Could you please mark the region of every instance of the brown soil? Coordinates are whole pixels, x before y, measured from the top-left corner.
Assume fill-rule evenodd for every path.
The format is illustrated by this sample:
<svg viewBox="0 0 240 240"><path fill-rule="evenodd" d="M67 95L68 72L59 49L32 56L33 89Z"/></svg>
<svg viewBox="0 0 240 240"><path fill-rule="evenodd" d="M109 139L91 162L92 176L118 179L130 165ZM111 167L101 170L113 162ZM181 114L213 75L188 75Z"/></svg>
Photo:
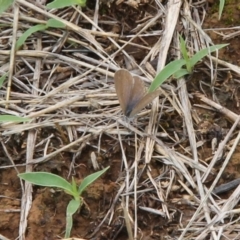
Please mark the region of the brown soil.
<svg viewBox="0 0 240 240"><path fill-rule="evenodd" d="M114 209L110 209L111 204L115 201L116 195L124 182L122 174L122 155L117 139L104 134L101 140L101 147L104 151L97 153L98 139L94 139L82 146L81 155L75 159L74 170L68 177L73 159L71 150L46 162L34 166L34 171L49 171L70 180L72 176L79 182L85 177L94 172L90 160L91 153L95 152L102 167L110 166L109 171L96 181L84 192L83 197L86 204L74 215L72 236L87 239L111 239L124 240L129 239L124 219L121 201L117 202ZM33 186L33 201L28 218L26 240L41 239L59 239L64 236L66 212L66 207L71 198L65 193L56 189ZM170 201L166 203L171 213L171 218L168 219L159 215L138 209L139 239L167 239L163 237L168 235L168 239L178 239L180 226L179 221L184 227L195 211L195 206L191 206L187 200L183 202L185 192L176 190L170 193ZM1 168L0 175L1 182L0 189L1 196L0 207L1 212L0 223L0 233L10 239L18 238L22 194L20 182L15 167ZM240 13L238 1L233 2L225 6L222 20L217 20L218 10L215 4L210 5L206 8L207 17L203 24L214 43L229 43L229 47L219 52L219 58L239 66L240 53L239 36L226 40L210 29L239 26L239 17ZM227 120L220 113L196 108L195 109L204 120L199 126L195 126L199 132L197 137L207 140L198 153L202 161L208 162L212 155L211 144L212 138L217 136L219 141L225 136L232 123ZM231 73L231 77L224 69L219 71L216 84L218 99L221 105L226 107L237 114L240 114L240 94L237 84L233 82L231 78L240 78ZM102 8L104 17L107 11L111 12L111 18L115 17L119 22L124 17L127 29L123 31L128 31L136 27L137 19L141 19L147 6L143 6L137 10L133 8L129 12L125 4L118 7ZM12 136L4 140L11 157L17 165L25 164L26 144L26 134ZM202 81L209 84L210 76L202 70L204 65L199 64L187 84L189 93L202 92L202 88L211 99L211 89L206 84L200 88ZM240 147L238 146L218 185L240 177L239 162ZM138 196L138 205L158 209L162 214L162 203L156 200L157 195L143 193ZM63 145L60 131L55 128L50 128L43 133L39 128L38 142L52 134L56 137L51 149L56 149ZM179 127L173 113L172 115L164 113L160 122L172 132ZM150 165L153 177L160 176L164 168L164 164L153 159ZM134 160L130 157L134 155L135 148L127 144L131 137L124 137L124 148L128 156L130 167ZM148 175L142 174L138 191L147 189L149 185L144 181L148 179ZM0 153L1 166L11 165L3 150ZM133 48L125 50L131 52L135 59L140 61L145 53L135 53ZM113 213L110 226L108 223L111 215L100 225L109 210ZM129 209L133 217L134 203L131 198ZM200 103L198 98L192 97L192 105ZM222 199L228 198L231 191L220 195ZM25 172L25 167L17 167L19 172ZM208 180L207 184L211 184L214 179L214 173L213 178ZM130 17L123 15L128 13L134 21L130 21ZM215 169L217 173L221 166L220 164ZM235 30L229 30L225 35L229 34ZM149 44L154 39L148 38ZM123 61L119 54L119 62ZM121 29L120 25L113 27ZM39 157L37 151L35 158ZM180 151L181 147L175 146Z"/></svg>

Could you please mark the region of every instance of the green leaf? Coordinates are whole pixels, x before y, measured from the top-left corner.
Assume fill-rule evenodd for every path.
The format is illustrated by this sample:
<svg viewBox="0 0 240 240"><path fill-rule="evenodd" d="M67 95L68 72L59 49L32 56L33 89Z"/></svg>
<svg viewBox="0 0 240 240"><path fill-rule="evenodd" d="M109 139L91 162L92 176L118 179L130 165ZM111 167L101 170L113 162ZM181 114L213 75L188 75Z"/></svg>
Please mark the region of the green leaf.
<svg viewBox="0 0 240 240"><path fill-rule="evenodd" d="M190 62L190 58L189 58L187 50L185 41L184 40L180 34L180 50L182 54L184 59L186 62L186 67L188 72L192 72L192 67Z"/></svg>
<svg viewBox="0 0 240 240"><path fill-rule="evenodd" d="M74 195L74 193L72 191L72 185L63 178L57 175L51 173L45 172L33 172L29 173L24 173L18 174L19 177L24 180L36 185L48 187L56 187L64 190L69 194Z"/></svg>
<svg viewBox="0 0 240 240"><path fill-rule="evenodd" d="M50 9L57 8L55 9L62 8L74 5L80 5L81 7L85 7L86 5L86 0L55 0L50 3L46 5L47 9Z"/></svg>
<svg viewBox="0 0 240 240"><path fill-rule="evenodd" d="M32 119L17 116L9 115L0 115L0 122L22 122L29 121Z"/></svg>
<svg viewBox="0 0 240 240"><path fill-rule="evenodd" d="M225 4L225 0L220 0L219 9L219 21L222 15L223 9Z"/></svg>
<svg viewBox="0 0 240 240"><path fill-rule="evenodd" d="M190 60L192 67L199 61L210 53L220 49L230 44L218 44L220 45L215 45L208 48L203 49L196 53Z"/></svg>
<svg viewBox="0 0 240 240"><path fill-rule="evenodd" d="M180 50L182 54L185 61L187 62L189 59L188 53L186 48L186 44L184 40L181 35L179 36L180 40Z"/></svg>
<svg viewBox="0 0 240 240"><path fill-rule="evenodd" d="M0 77L0 88L2 88L4 81L5 81L8 74L9 73L5 73L4 75Z"/></svg>
<svg viewBox="0 0 240 240"><path fill-rule="evenodd" d="M0 14L7 10L12 4L14 1L15 0L0 0Z"/></svg>
<svg viewBox="0 0 240 240"><path fill-rule="evenodd" d="M174 78L178 79L184 76L184 75L188 75L189 73L190 72L185 69L180 69L179 71L175 72L173 76Z"/></svg>
<svg viewBox="0 0 240 240"><path fill-rule="evenodd" d="M71 184L72 188L72 193L74 193L73 198L74 196L75 200L79 200L79 196L76 182L74 178L72 176L72 186Z"/></svg>
<svg viewBox="0 0 240 240"><path fill-rule="evenodd" d="M58 20L54 19L50 19L47 21L47 25L48 27L59 28L64 28L67 26L65 24Z"/></svg>
<svg viewBox="0 0 240 240"><path fill-rule="evenodd" d="M66 214L66 227L65 238L69 238L70 236L71 231L73 223L73 221L72 217L75 212L80 208L82 204L82 200L78 200L72 199L69 203L67 207Z"/></svg>
<svg viewBox="0 0 240 240"><path fill-rule="evenodd" d="M155 78L151 84L148 90L148 92L153 92L155 90L166 80L172 75L176 72L181 69L184 64L186 64L185 60L181 59L180 60L176 60L171 62L163 68L163 69Z"/></svg>
<svg viewBox="0 0 240 240"><path fill-rule="evenodd" d="M36 25L30 28L22 34L20 38L17 41L16 46L16 50L17 50L25 43L26 39L34 33L40 31L44 30L48 27L47 26L42 24L37 24L39 25Z"/></svg>
<svg viewBox="0 0 240 240"><path fill-rule="evenodd" d="M97 172L90 175L85 178L84 179L79 187L78 192L81 197L82 192L92 183L97 179L109 169L109 167L106 168L102 170Z"/></svg>

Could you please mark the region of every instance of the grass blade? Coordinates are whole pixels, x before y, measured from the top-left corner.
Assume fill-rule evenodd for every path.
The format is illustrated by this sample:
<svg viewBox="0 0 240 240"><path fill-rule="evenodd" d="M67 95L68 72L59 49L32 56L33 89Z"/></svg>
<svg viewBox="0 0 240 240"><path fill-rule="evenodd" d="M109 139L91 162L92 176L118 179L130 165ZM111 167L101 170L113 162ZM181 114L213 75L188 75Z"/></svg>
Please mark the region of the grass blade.
<svg viewBox="0 0 240 240"><path fill-rule="evenodd" d="M92 183L97 179L109 169L109 167L106 168L102 170L92 174L83 179L82 183L81 184L78 189L78 192L80 196L84 190Z"/></svg>
<svg viewBox="0 0 240 240"><path fill-rule="evenodd" d="M180 50L183 57L186 62L189 61L188 51L187 53L187 51L185 42L181 35L179 36L180 40Z"/></svg>
<svg viewBox="0 0 240 240"><path fill-rule="evenodd" d="M32 35L33 33L44 30L48 27L47 26L43 24L39 24L37 25L36 25L30 28L22 34L20 38L17 41L16 46L16 50L17 50L24 44L28 37Z"/></svg>
<svg viewBox="0 0 240 240"><path fill-rule="evenodd" d="M27 173L24 173L18 174L19 177L24 180L36 185L48 187L56 187L64 190L68 193L73 195L75 193L72 193L72 187L70 183L68 182L63 178L57 175L51 173L45 172L31 172Z"/></svg>
<svg viewBox="0 0 240 240"><path fill-rule="evenodd" d="M72 217L75 212L80 208L82 204L82 200L78 200L72 199L69 203L67 207L66 214L66 227L65 238L69 238L70 236L71 231L73 223L73 219Z"/></svg>
<svg viewBox="0 0 240 240"><path fill-rule="evenodd" d="M59 28L64 28L67 26L65 24L58 20L54 19L50 19L47 21L47 25L48 27Z"/></svg>
<svg viewBox="0 0 240 240"><path fill-rule="evenodd" d="M55 9L62 8L74 5L79 5L83 7L86 5L86 0L55 0L45 6L47 6L47 9L50 9L57 8Z"/></svg>
<svg viewBox="0 0 240 240"><path fill-rule="evenodd" d="M181 59L180 60L176 60L171 62L167 65L164 68L155 78L151 84L149 88L148 92L152 92L158 88L161 84L176 72L181 69L181 67L185 64L186 64L185 60Z"/></svg>
<svg viewBox="0 0 240 240"><path fill-rule="evenodd" d="M225 3L225 0L220 0L219 7L219 21L221 18L222 14Z"/></svg>
<svg viewBox="0 0 240 240"><path fill-rule="evenodd" d="M218 44L220 45L215 45L208 48L203 49L196 53L190 60L192 66L193 66L199 61L210 53L220 49L228 45L229 44Z"/></svg>
<svg viewBox="0 0 240 240"><path fill-rule="evenodd" d="M11 6L14 1L15 0L0 0L0 14L4 12Z"/></svg>
<svg viewBox="0 0 240 240"><path fill-rule="evenodd" d="M184 76L190 74L188 73L190 72L185 69L180 69L180 70L175 73L174 73L173 77L177 79L178 79Z"/></svg>
<svg viewBox="0 0 240 240"><path fill-rule="evenodd" d="M0 77L0 88L2 88L4 81L5 81L8 74L9 73L5 73L4 75Z"/></svg>
<svg viewBox="0 0 240 240"><path fill-rule="evenodd" d="M32 119L17 116L9 115L0 115L0 122L22 122L29 121Z"/></svg>

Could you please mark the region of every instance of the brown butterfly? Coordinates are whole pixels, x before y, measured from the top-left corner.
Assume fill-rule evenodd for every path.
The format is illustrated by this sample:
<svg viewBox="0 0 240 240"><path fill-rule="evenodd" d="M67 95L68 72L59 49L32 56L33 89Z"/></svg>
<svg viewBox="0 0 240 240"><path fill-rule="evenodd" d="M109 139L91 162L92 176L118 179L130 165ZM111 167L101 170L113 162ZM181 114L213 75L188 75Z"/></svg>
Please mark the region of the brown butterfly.
<svg viewBox="0 0 240 240"><path fill-rule="evenodd" d="M123 112L126 116L131 118L139 112L155 98L160 95L161 91L156 91L148 93L146 93L146 89L144 85L144 82L139 77L135 76L133 77L130 73L130 72L124 69L121 69L116 72L114 77L115 87L118 99Z"/></svg>

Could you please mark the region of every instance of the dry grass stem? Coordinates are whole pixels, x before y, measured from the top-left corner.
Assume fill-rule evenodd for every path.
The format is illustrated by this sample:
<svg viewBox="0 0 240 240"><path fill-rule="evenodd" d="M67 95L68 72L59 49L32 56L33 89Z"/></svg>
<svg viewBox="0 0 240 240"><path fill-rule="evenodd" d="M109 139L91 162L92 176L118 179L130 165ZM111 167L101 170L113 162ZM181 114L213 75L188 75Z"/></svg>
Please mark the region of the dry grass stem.
<svg viewBox="0 0 240 240"><path fill-rule="evenodd" d="M114 85L114 73L121 68L127 68L133 76L140 76L147 87L170 60L181 59L179 35L183 36L190 57L202 49L213 45L212 34L233 41L239 34L239 27L219 28L204 28L204 22L208 16L204 8L209 1L195 1L191 2L176 0L164 1L111 1L106 2L99 0L89 3L85 9L76 6L48 10L45 5L35 1L15 0L13 7L1 15L0 23L3 27L0 36L0 77L7 73L8 82L3 84L0 90L0 110L2 114L31 118L24 123L6 122L0 125L2 155L0 156L2 173L14 170L16 179L10 181L19 183L18 172L46 171L55 172L67 178L75 177L79 182L86 176L109 165L109 171L92 185L98 190L96 199L89 197L94 191L86 192L84 196L90 204L91 215L88 219L83 217L84 207L75 217L79 222L91 219L92 229L85 233L84 238L117 239L120 233L127 239L172 239L173 233L176 239L220 239L224 236L229 239L239 238L239 186L230 192L214 195L216 186L235 180L223 178L228 165L233 169L238 167L237 162L231 161L238 152L239 135L239 82L240 68L236 64L221 60L221 51L201 60L194 68L192 73L177 80L172 78L164 82L159 90L162 94L132 119L122 116ZM20 240L26 239L32 228L31 215L39 192L29 184L20 182L21 192L17 199L21 199L21 205L15 208L1 209L4 213L10 212L19 215L18 236ZM20 48L16 50L16 42L25 31L38 24L46 24L52 17L66 25L62 28L49 28L30 35ZM74 235L79 235L73 222ZM3 198L10 199L5 190ZM55 208L54 217L59 213Z"/></svg>

